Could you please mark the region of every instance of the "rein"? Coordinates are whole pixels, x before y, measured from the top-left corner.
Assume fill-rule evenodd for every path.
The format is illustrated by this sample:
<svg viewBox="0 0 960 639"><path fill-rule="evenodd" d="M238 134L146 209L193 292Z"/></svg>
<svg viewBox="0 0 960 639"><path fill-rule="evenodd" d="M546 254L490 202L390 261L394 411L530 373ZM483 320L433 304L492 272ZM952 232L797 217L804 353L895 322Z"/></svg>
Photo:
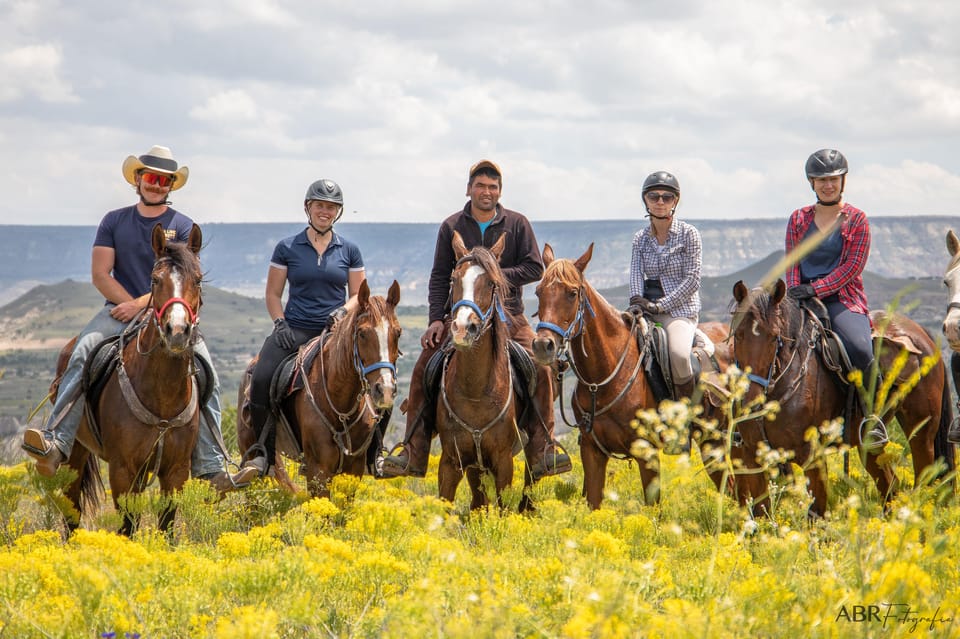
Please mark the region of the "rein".
<svg viewBox="0 0 960 639"><path fill-rule="evenodd" d="M446 390L446 375L449 363L453 357L448 356L444 360L441 376L440 387L440 395L444 406L455 423L471 434L477 454L477 461L476 466L481 470L486 470L481 445L482 436L491 428L501 422L513 401L513 367L507 354L508 371L507 375L508 383L507 399L497 415L480 428L474 428L458 415L450 404ZM453 304L450 311L450 316L454 315L457 309L464 307L468 308L481 319L481 328L475 339L479 339L493 324L495 314L504 327L509 323L501 302L498 289L494 285L491 303L487 310L483 311L473 300L462 299ZM457 449L458 460L462 456Z"/></svg>
<svg viewBox="0 0 960 639"><path fill-rule="evenodd" d="M381 360L365 367L360 356L358 346L359 322L362 316L356 319L353 335L353 354L352 363L359 380L359 389L352 407L346 412L339 411L332 401L325 372L323 346L318 356L320 377L319 384L323 390L326 401L337 418L342 428L338 430L317 403L309 379L303 351L298 352L295 365L304 380L304 390L311 406L331 435L338 448L339 458L336 474L342 472L345 458L353 456L366 449L374 435L373 428L367 435L363 443L354 449L350 432L368 412L372 416L380 415L371 404L369 394L370 387L364 375L383 368L390 370L395 381L397 372L395 365L388 361Z"/></svg>
<svg viewBox="0 0 960 639"><path fill-rule="evenodd" d="M618 377L625 363L631 342L638 342L637 335L641 326L634 317L629 332L628 342L621 351L620 358L611 373L600 382L589 382L577 365L571 346L573 340L582 336L586 329L587 315L597 317L582 285L580 291L580 301L577 312L566 330L553 323L541 321L537 324L535 330L546 329L555 333L562 339L557 354L558 363L569 365L579 385L583 385L590 394L590 405L588 410L584 410L576 399L577 393L575 388L572 400L581 413L581 419L571 424L564 409L562 399L563 372L558 371L556 378L561 399L560 406L561 417L569 427L579 429L585 433L591 434L599 449L608 457L617 457L600 442L593 429L594 419L612 409L628 392L636 380L642 366L644 346L638 350L637 362L627 382L611 401L602 407L597 408L597 398L600 390Z"/></svg>
<svg viewBox="0 0 960 639"><path fill-rule="evenodd" d="M117 377L122 397L133 415L142 423L157 428L158 432L153 447L155 451L155 461L152 476L157 476L162 457L166 435L170 430L182 427L190 423L198 408L199 392L196 375L191 373L190 398L183 410L174 417L167 419L154 414L142 402L126 370L123 356L126 344L125 340L135 329L136 333L136 352L142 356L148 355L155 350L156 344L146 351L141 351L141 339L144 332L151 326L161 335L157 343L162 340L162 332L159 328L159 322L164 310L174 301L178 301L190 311L193 327L197 325L198 319L188 304L180 298L172 298L158 311L149 315L150 321L143 321L147 311L146 307L131 325L132 329L121 332L117 353ZM144 478L145 465L138 473L138 477ZM196 331L191 341L190 354L197 335Z"/></svg>

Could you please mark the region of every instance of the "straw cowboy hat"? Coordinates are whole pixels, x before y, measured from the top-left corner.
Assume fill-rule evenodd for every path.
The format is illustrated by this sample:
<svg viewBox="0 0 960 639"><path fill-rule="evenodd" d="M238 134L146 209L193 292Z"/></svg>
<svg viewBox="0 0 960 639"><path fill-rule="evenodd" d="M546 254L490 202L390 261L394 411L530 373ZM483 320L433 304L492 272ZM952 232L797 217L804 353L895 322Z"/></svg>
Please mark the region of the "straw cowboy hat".
<svg viewBox="0 0 960 639"><path fill-rule="evenodd" d="M171 186L171 191L184 187L189 175L189 169L185 166L179 167L177 162L173 158L169 148L155 145L145 154L136 157L131 155L124 160L122 167L122 173L127 182L135 186L137 173L142 170L174 176L175 180Z"/></svg>

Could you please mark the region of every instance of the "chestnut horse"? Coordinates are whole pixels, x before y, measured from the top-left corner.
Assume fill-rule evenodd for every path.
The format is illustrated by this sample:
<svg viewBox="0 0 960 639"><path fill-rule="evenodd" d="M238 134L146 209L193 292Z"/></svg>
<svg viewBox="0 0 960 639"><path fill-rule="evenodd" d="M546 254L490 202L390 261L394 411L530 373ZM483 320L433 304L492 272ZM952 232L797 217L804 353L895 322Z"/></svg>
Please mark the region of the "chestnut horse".
<svg viewBox="0 0 960 639"><path fill-rule="evenodd" d="M741 280L734 285L733 294L737 305L731 325L735 358L741 368L752 370L746 402L761 394L781 405L774 421L759 419L741 422L739 429L743 440L745 464L756 469L756 449L763 441L771 448L794 452L794 462L803 467L813 499L809 514L822 517L827 509L826 469L822 459L811 459L815 448L805 435L808 429L844 415L847 397L817 352L823 328L786 293L786 284L779 279L771 292L761 288L748 290ZM885 420L895 415L909 442L916 481L938 458L953 470L953 449L946 445L946 432L952 416L949 389L938 347L923 328L904 316L875 311L870 315L874 327L883 327L881 336L874 336L879 368L886 375L896 374L889 397L900 400L890 406L874 408L879 414L870 418ZM845 425L845 441L859 450L885 504L897 490L897 480L890 465L878 465L878 452L861 448L861 432L868 422ZM761 472L743 476L760 512L769 506L765 478ZM894 358L906 355L905 365L894 370Z"/></svg>
<svg viewBox="0 0 960 639"><path fill-rule="evenodd" d="M513 452L520 438L517 426L518 408L508 347L509 329L500 298L509 288L497 260L504 249L504 237L500 238L490 250L479 245L468 252L459 233L455 232L452 244L457 263L451 277L451 318L450 335L454 348L445 361L441 376L436 424L441 446L441 454L438 471L439 496L453 502L460 481L466 473L472 496L471 510L488 504L487 496L481 485L482 474L492 475L498 500L502 490L512 484L514 471ZM531 507L526 493L520 503L521 511ZM533 484L528 468L525 474L525 487Z"/></svg>
<svg viewBox="0 0 960 639"><path fill-rule="evenodd" d="M647 321L639 317L632 325L626 324L623 315L603 298L585 277L584 272L592 256L593 244L577 260L555 259L552 247L546 243L542 254L546 269L536 292L539 300L537 334L533 344L534 356L539 364L555 366L560 362L568 362L578 381L572 397L573 413L580 431L580 451L584 474L584 494L591 509L599 508L603 497L607 464L610 457L637 461L647 502L655 502L659 497L659 465L657 456L634 454L633 445L641 436L632 424L639 409L656 408L656 400L642 370L646 341ZM699 327L716 345L715 357L723 371L727 364L726 327L719 323L707 323ZM706 459L708 447L722 445L711 438L700 443ZM711 478L719 488L723 481L723 471L711 471ZM652 446L659 448L660 442L649 441ZM706 410L712 409L705 400Z"/></svg>
<svg viewBox="0 0 960 639"><path fill-rule="evenodd" d="M396 311L400 298L400 287L396 280L390 287L386 298L371 295L368 283L364 279L357 294L358 304L326 334L302 345L294 361L296 373L302 381L282 399L277 427L277 452L301 461L308 488L312 496L329 497L329 479L340 473L363 476L367 449L374 437L374 430L380 420L393 406L397 390L396 371L401 330ZM237 419L238 441L242 450L248 450L257 440L249 421L248 394L249 374L244 376L239 389ZM275 469L278 480L289 488L294 487L278 463ZM308 361L312 348L319 345L320 353ZM254 359L248 368L248 374L255 363Z"/></svg>
<svg viewBox="0 0 960 639"><path fill-rule="evenodd" d="M96 402L87 406L68 463L79 475L67 490L67 496L81 514L84 503L97 509L102 486L97 457L104 459L109 465L109 481L114 504L123 517L122 534L131 535L138 519L121 506L122 496L143 492L155 475L164 496L181 488L190 476L192 452L197 438L200 412L198 384L195 376L193 343L197 337L203 275L198 256L202 241L201 229L194 224L187 243L168 243L161 225L157 223L152 232L152 245L156 258L151 277L151 299L142 316L120 335L115 368L108 377ZM169 502L159 514L159 528L167 532L175 519L176 507Z"/></svg>

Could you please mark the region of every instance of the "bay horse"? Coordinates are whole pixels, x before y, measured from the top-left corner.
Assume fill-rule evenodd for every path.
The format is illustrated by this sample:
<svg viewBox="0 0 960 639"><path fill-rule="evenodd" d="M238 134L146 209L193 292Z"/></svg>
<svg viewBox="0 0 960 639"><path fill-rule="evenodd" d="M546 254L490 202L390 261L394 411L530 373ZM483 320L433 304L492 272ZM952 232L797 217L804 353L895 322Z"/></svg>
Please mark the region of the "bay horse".
<svg viewBox="0 0 960 639"><path fill-rule="evenodd" d="M444 362L438 394L436 424L441 446L441 454L438 471L439 497L452 502L461 479L466 474L472 497L470 509L486 506L489 500L481 484L483 474L492 475L498 502L503 489L512 484L514 472L514 450L521 438L517 425L520 414L508 347L509 329L500 298L509 288L498 262L505 245L503 236L489 249L479 246L468 251L459 233L454 231L452 245L457 262L451 277L451 320L450 333L453 349ZM532 508L525 489L519 510ZM533 483L528 467L525 472L525 488Z"/></svg>
<svg viewBox="0 0 960 639"><path fill-rule="evenodd" d="M374 438L374 431L381 419L389 417L397 392L396 370L401 329L396 313L400 298L400 286L395 279L385 297L371 295L368 283L364 279L357 294L358 304L328 332L302 345L292 362L295 378L280 401L277 423L277 453L301 461L309 492L316 497L329 497L329 480L342 473L361 477L365 471L367 449ZM239 388L237 418L238 441L242 450L249 450L256 442L256 435L249 421L248 386L255 359L250 364ZM294 487L279 462L274 468L277 480L291 491Z"/></svg>
<svg viewBox="0 0 960 639"><path fill-rule="evenodd" d="M654 434L641 436L633 425L638 410L657 407L656 397L643 371L646 345L647 321L640 317L628 325L622 313L607 302L585 277L584 273L592 257L593 243L577 260L557 259L551 246L546 243L542 254L546 269L536 291L539 302L534 355L538 363L555 367L560 363L568 363L577 380L571 403L576 423L572 425L580 429L580 450L584 476L583 492L590 508L598 509L602 502L608 460L614 458L637 461L646 502L652 503L659 499L659 461L657 454L636 454L634 444L641 439L648 441L654 453L662 445ZM698 326L716 345L715 356L722 373L729 360L726 342L727 330L723 323L711 322ZM708 447L722 445L716 437L705 437L700 443L706 465ZM723 471L714 470L709 473L718 489L724 485ZM705 411L713 413L708 398L704 395Z"/></svg>
<svg viewBox="0 0 960 639"><path fill-rule="evenodd" d="M762 418L740 422L739 429L744 444L744 461L748 467L757 468L756 453L760 443L794 453L794 462L803 467L813 500L808 513L821 518L828 508L825 461L812 458L818 448L806 435L808 429L844 415L847 395L817 352L824 328L786 294L786 284L780 278L770 291L762 288L748 289L741 280L732 287L736 306L731 326L735 359L740 367L752 369L746 402L761 394L768 400L776 400L780 407L773 422ZM894 414L909 442L916 482L920 482L923 471L940 459L950 471L954 464L952 447L946 445L946 432L952 417L949 388L938 346L921 326L903 315L875 311L871 313L878 366L884 377L895 376L877 387L888 388L890 401L874 407L873 419L885 420ZM858 450L886 505L899 488L892 467L878 464L879 451L862 447L861 432L870 422L845 425L845 441ZM752 495L760 512L769 507L765 478L761 472L743 476L749 488L741 501ZM877 392L878 400L883 401L883 393Z"/></svg>
<svg viewBox="0 0 960 639"><path fill-rule="evenodd" d="M167 496L180 489L191 475L191 456L198 434L200 411L200 393L195 373L193 344L197 338L203 276L198 255L202 244L200 226L193 226L187 243L167 242L163 227L157 223L152 232L151 241L156 260L151 275L151 296L144 313L121 334L113 357L115 366L106 379L95 402L87 404L68 463L79 475L67 489L66 495L82 515L83 505L98 508L102 485L98 457L108 462L109 481L113 502L123 521L120 533L130 536L138 523L137 518L121 505L123 496L144 492L153 475L159 482L160 493ZM169 532L177 509L169 500L158 515L158 528ZM96 361L96 351L90 359Z"/></svg>

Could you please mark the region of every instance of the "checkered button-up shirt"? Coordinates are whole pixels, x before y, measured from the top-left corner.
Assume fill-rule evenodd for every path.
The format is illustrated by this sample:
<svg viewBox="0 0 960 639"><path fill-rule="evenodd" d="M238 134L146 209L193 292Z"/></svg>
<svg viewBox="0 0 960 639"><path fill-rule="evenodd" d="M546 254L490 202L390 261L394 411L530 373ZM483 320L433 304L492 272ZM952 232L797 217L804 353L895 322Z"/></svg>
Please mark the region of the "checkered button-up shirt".
<svg viewBox="0 0 960 639"><path fill-rule="evenodd" d="M665 295L658 302L663 312L675 317L698 318L701 307L699 291L701 282L702 254L701 238L698 229L675 218L669 229L666 244L659 245L650 227L637 231L633 240L630 274L630 296L643 295L644 291L643 283L645 279L660 279Z"/></svg>

